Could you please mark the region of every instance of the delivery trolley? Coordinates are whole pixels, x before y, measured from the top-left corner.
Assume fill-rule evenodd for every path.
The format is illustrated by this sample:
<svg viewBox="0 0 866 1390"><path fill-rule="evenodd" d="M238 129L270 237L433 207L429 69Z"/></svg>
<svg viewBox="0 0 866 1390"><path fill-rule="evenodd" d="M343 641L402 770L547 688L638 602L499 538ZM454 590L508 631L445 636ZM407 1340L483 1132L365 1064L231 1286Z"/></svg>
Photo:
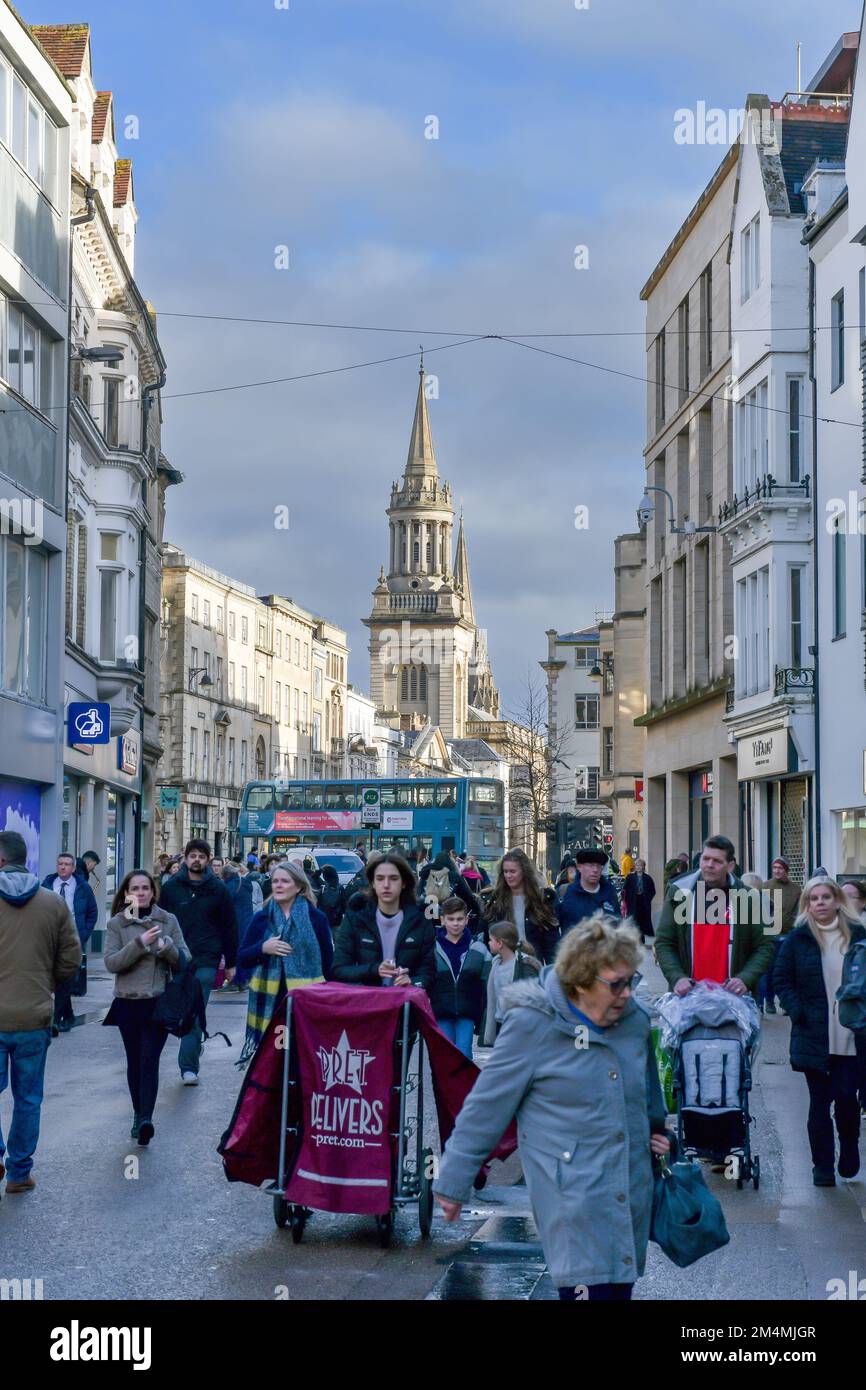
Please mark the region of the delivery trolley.
<svg viewBox="0 0 866 1390"><path fill-rule="evenodd" d="M725 1161L735 1159L734 1174L738 1190L749 1181L757 1191L760 1179L760 1158L751 1151L749 1096L752 1084L753 1045L743 1043L740 1030L734 1021L713 1026L693 1025L679 1039L674 1052L673 1085L677 1123L677 1137L681 1152L688 1158L701 1157Z"/></svg>
<svg viewBox="0 0 866 1390"><path fill-rule="evenodd" d="M391 1087L392 1104L385 1129L392 1149L389 1211L375 1216L380 1245L385 1249L391 1244L397 1211L416 1204L421 1238L429 1237L432 1223L434 1163L433 1150L424 1144L424 1101L426 1049L422 1033L410 1024L411 1001L403 1002L393 1049L393 1083ZM301 1242L307 1222L315 1209L289 1201L284 1195L291 1176L291 1161L299 1139L302 1110L299 1079L292 1026L292 993L287 996L280 1105L280 1143L277 1181L264 1190L272 1195L274 1220L279 1229L290 1228L292 1240L296 1245ZM391 1127L396 1114L396 1128Z"/></svg>

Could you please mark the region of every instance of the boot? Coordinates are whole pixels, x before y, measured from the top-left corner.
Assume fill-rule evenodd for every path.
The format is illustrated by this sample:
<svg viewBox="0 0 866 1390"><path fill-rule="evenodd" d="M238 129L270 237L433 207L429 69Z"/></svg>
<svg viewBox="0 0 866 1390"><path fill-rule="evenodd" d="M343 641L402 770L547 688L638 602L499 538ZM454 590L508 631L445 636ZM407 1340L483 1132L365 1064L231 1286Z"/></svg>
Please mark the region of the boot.
<svg viewBox="0 0 866 1390"><path fill-rule="evenodd" d="M838 1173L841 1178L850 1179L856 1177L860 1170L860 1160L858 1140L855 1136L849 1139L840 1139L840 1150L838 1164Z"/></svg>
<svg viewBox="0 0 866 1390"><path fill-rule="evenodd" d="M138 1142L139 1146L147 1146L155 1132L152 1120L148 1118L143 1118L140 1124L138 1136Z"/></svg>
<svg viewBox="0 0 866 1390"><path fill-rule="evenodd" d="M134 1113L130 1136L134 1139L138 1139L141 1120L140 1114Z"/></svg>

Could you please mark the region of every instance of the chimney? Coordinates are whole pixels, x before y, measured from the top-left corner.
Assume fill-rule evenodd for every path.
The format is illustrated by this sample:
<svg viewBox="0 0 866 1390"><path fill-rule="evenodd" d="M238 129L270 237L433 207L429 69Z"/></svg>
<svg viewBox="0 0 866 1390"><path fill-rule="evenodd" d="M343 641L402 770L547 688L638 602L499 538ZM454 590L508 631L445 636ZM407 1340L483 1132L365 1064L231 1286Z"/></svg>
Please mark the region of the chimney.
<svg viewBox="0 0 866 1390"><path fill-rule="evenodd" d="M823 217L847 184L844 162L824 160L816 160L804 178L802 188L807 224L811 224Z"/></svg>

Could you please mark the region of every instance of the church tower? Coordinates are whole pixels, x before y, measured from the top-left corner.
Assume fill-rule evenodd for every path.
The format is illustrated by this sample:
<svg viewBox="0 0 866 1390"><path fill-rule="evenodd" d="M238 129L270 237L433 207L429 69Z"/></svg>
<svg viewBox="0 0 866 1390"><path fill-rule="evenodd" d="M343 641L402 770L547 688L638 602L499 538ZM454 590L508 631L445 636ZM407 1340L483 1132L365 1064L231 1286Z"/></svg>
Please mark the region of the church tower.
<svg viewBox="0 0 866 1390"><path fill-rule="evenodd" d="M485 711L494 716L499 708L482 634L477 632L469 580L468 558L462 516L458 528L457 555L452 564L454 512L450 484L439 477L429 423L422 356L416 405L406 466L401 481L393 483L387 513L389 524L388 571L383 567L374 592L371 616L363 620L370 630L371 694L379 712L405 729L421 727L428 721L439 727L446 739L468 736L467 709L480 695Z"/></svg>

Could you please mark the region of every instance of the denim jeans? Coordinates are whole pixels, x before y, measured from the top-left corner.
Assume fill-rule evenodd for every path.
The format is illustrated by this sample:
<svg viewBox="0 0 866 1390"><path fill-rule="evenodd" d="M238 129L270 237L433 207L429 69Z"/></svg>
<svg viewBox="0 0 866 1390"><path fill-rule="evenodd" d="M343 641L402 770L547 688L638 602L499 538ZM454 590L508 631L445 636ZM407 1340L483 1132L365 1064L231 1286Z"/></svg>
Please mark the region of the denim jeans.
<svg viewBox="0 0 866 1390"><path fill-rule="evenodd" d="M190 1032L181 1039L178 1057L179 1066L181 1073L189 1071L198 1074L202 1042L202 1031L197 1021ZM198 967L195 972L201 986L206 1008L215 981L217 966Z"/></svg>
<svg viewBox="0 0 866 1390"><path fill-rule="evenodd" d="M7 1178L18 1183L27 1178L33 1165L33 1156L38 1142L46 1058L51 1039L50 1029L37 1029L32 1031L0 1032L0 1095L10 1082L14 1101L8 1146ZM0 1159L7 1153L7 1149L0 1129Z"/></svg>
<svg viewBox="0 0 866 1390"><path fill-rule="evenodd" d="M473 1052L473 1046L474 1024L471 1018L452 1018L437 1019L438 1026L444 1034L466 1057L472 1060Z"/></svg>

